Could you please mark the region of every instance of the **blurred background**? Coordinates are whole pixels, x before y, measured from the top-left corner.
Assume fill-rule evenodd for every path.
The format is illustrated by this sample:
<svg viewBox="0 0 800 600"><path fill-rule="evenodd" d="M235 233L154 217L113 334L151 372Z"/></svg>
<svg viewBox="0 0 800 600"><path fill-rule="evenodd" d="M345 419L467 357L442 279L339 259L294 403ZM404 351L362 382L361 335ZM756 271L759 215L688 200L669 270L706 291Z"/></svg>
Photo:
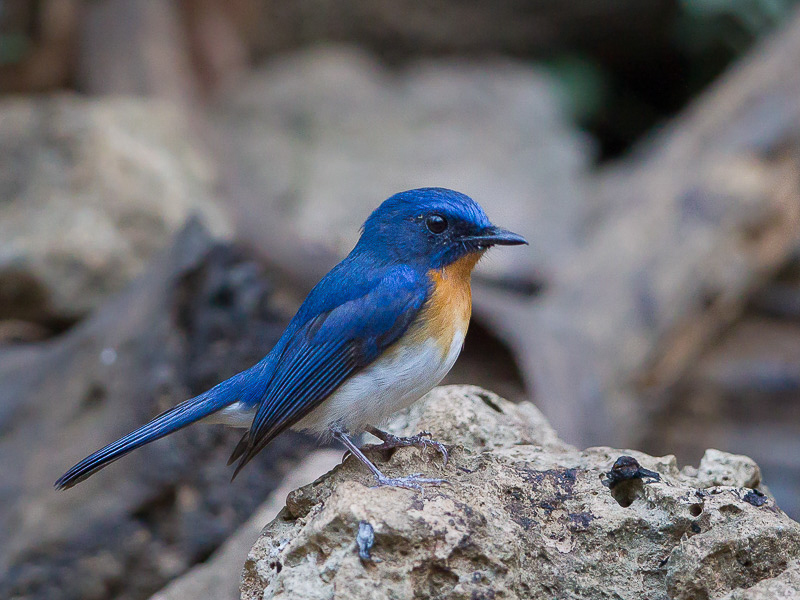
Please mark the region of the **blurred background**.
<svg viewBox="0 0 800 600"><path fill-rule="evenodd" d="M381 200L402 189L432 185L456 188L480 201L494 221L527 236L530 248L493 253L475 275L475 315L462 356L446 382L480 384L513 400L533 399L565 440L580 446L605 445L676 455L680 465L696 464L707 446L754 457L783 510L800 518L800 14L794 0L506 0L502 2L394 0L0 0L0 465L0 598L144 599L209 557L315 448L313 440L287 433L265 450L232 484L225 462L240 434L211 426L191 428L138 451L67 493L54 493L51 483L74 462L165 409L256 362L268 352L310 287L354 244L362 221Z"/></svg>

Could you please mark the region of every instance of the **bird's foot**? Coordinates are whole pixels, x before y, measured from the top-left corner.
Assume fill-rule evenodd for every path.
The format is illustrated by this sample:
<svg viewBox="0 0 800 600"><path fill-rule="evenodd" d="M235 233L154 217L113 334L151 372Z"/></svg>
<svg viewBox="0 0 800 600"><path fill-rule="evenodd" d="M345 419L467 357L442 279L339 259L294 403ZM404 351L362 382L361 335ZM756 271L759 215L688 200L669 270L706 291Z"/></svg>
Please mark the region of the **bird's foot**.
<svg viewBox="0 0 800 600"><path fill-rule="evenodd" d="M382 474L375 474L375 478L377 483L375 487L390 486L395 487L399 487L423 492L422 484L440 485L444 483L448 483L447 480L442 479L422 477L422 473L415 473L401 477L389 477Z"/></svg>
<svg viewBox="0 0 800 600"><path fill-rule="evenodd" d="M443 459L443 466L447 465L449 458L449 454L447 449L443 443L431 439L431 433L427 431L423 431L413 436L401 437L370 427L367 431L382 440L382 444L368 446L364 449L371 451L381 451L413 446L422 449L433 448L441 454Z"/></svg>
<svg viewBox="0 0 800 600"><path fill-rule="evenodd" d="M365 465L372 473L376 481L376 487L386 486L399 487L418 491L424 495L423 484L439 485L448 482L443 479L430 478L422 477L422 473L416 473L401 477L388 477L381 472L348 437L347 433L339 429L332 429L333 436L343 444L347 448L349 452ZM370 433L376 431L380 434L378 437L386 436L386 442L391 444L390 435L373 428L369 428ZM410 438L398 438L392 435L391 438L399 440L404 440Z"/></svg>

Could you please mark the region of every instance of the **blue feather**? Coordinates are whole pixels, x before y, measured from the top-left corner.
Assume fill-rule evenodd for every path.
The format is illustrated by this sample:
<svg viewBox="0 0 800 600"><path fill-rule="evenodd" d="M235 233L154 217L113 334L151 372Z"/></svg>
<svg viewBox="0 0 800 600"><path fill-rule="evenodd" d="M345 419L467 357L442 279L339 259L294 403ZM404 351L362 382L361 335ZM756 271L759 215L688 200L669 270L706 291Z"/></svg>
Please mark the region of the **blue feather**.
<svg viewBox="0 0 800 600"><path fill-rule="evenodd" d="M183 402L157 416L145 425L128 434L116 441L95 452L75 465L55 482L56 489L67 489L132 451L148 443L159 439L207 416L234 402L253 380L250 373L254 368L240 373L198 396Z"/></svg>
<svg viewBox="0 0 800 600"><path fill-rule="evenodd" d="M371 270L373 276L361 285L343 286L337 280L336 269L329 273L312 292L298 314L298 321L310 316L303 324L296 324L284 346L279 362L261 400L251 428L234 451L230 462L240 458L234 475L276 436L299 421L321 403L345 380L372 362L405 333L430 293L430 283L425 275L407 266ZM347 301L342 301L343 289L349 291ZM354 297L354 290L363 291L368 287L361 296Z"/></svg>

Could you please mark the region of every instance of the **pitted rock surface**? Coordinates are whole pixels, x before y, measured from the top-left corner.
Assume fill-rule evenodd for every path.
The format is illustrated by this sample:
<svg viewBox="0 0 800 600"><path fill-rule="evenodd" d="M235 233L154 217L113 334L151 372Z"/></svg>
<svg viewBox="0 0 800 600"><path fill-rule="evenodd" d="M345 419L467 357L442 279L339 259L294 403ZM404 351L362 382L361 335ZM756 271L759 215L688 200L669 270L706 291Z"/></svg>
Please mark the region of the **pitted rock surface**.
<svg viewBox="0 0 800 600"><path fill-rule="evenodd" d="M424 493L394 488L375 488L368 472L352 457L320 479L290 494L283 512L265 528L246 561L241 592L244 599L296 598L313 599L514 599L531 598L616 599L677 599L750 598L743 590L793 586L800 595L795 571L800 552L800 525L784 515L761 483L758 468L750 458L709 450L698 468L678 469L674 456L654 457L635 451L596 447L580 451L560 441L537 409L530 403L513 404L478 387L455 386L439 388L393 419L388 428L395 434L410 435L424 429L451 447L451 462L443 469L438 454L405 448L389 456L372 455L388 476L419 472L447 479L450 484L425 488ZM621 455L633 456L643 468L659 474L660 480L636 478L608 487L607 472ZM360 559L356 539L364 521L375 532L369 560Z"/></svg>

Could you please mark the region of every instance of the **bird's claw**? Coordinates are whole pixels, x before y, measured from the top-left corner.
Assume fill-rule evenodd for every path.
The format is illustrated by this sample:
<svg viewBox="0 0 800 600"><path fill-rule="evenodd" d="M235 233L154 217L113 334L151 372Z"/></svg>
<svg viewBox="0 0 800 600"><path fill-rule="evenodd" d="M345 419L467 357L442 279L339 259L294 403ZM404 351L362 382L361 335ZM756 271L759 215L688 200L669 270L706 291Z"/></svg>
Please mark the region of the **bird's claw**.
<svg viewBox="0 0 800 600"><path fill-rule="evenodd" d="M429 431L420 431L416 436L400 437L385 433L381 444L366 447L365 450L374 451L379 451L405 447L414 446L422 449L429 448L433 448L442 454L443 462L443 466L447 465L449 458L449 452L443 443L430 439L432 435Z"/></svg>

